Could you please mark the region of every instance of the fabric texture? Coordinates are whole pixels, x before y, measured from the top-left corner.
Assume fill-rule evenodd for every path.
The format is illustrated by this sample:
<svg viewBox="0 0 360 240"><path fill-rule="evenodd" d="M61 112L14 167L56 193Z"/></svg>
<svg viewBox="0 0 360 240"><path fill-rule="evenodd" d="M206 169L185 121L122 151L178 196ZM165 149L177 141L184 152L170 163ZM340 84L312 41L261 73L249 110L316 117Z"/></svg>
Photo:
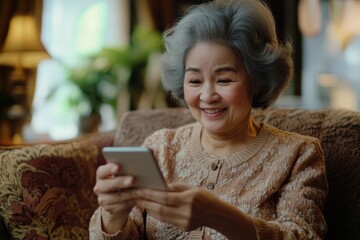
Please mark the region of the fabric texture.
<svg viewBox="0 0 360 240"><path fill-rule="evenodd" d="M324 213L328 227L328 233L325 239L355 240L360 239L360 173L360 113L346 110L328 110L278 109L268 109L264 110L254 110L253 115L258 121L267 123L284 130L291 131L319 138L324 151L329 187L329 194ZM99 150L103 146L117 145L134 146L142 144L145 138L160 128L181 126L194 121L189 111L185 109L167 108L168 109L144 110L133 111L125 113L118 125L115 138L110 135L101 133L100 138L86 139L88 146L97 145ZM7 239L8 231L7 226L1 223L2 219L6 220L10 214L5 210L11 208L2 203L0 210L0 239ZM3 178L1 178L3 170L3 153L8 154L6 150L0 150L0 189L1 203L7 197L3 198ZM24 158L24 151L16 151L20 154L8 160L17 162L23 166L26 160L18 161L19 157ZM19 178L12 187L17 187L19 192L11 193L20 197L22 188ZM42 228L53 229L44 223ZM13 164L13 168L22 168ZM101 156L99 161L104 162ZM27 226L19 226L20 229ZM12 181L16 178L11 176ZM3 229L7 232L2 233Z"/></svg>
<svg viewBox="0 0 360 240"><path fill-rule="evenodd" d="M326 239L342 240L351 239L351 240L360 239L360 168L360 112L338 109L311 110L297 109L268 109L254 111L254 117L260 121L266 122L281 129L316 137L320 140L325 156L327 175L330 190L324 212L328 227L328 232Z"/></svg>
<svg viewBox="0 0 360 240"><path fill-rule="evenodd" d="M329 189L329 193L325 208L324 213L328 227L328 232L325 239L330 240L334 239L349 240L355 240L360 239L360 150L360 112L337 109L308 110L304 109L270 109L263 110L253 110L253 115L256 120L266 123L283 130L290 131L306 135L313 136L319 139L324 152ZM129 112L124 114L114 140L114 145L136 146L142 144L145 138L155 131L161 128L168 127L181 126L193 121L189 110L173 108L171 109L143 110Z"/></svg>
<svg viewBox="0 0 360 240"><path fill-rule="evenodd" d="M260 239L273 239L268 236L277 236L282 235L282 239L322 239L326 232L326 224L321 212L323 208L327 194L327 184L325 172L325 164L320 145L317 139L292 133L283 132L264 123L256 138L249 142L244 150L232 154L228 156L216 156L203 151L200 142L202 126L197 123L173 130L163 129L146 139L144 145L151 148L160 163L160 167L168 183L187 183L198 186L211 192L219 198L236 206L244 212L255 217L254 224ZM151 240L160 239L187 239L190 235L181 231L174 226L160 222L148 215L146 226L147 239ZM205 238L212 239L226 239L223 235L212 229L205 228ZM142 223L143 215L136 208L131 216L135 223ZM134 236L138 235L137 229L144 228L135 224L128 236ZM91 221L90 230L96 225L100 226L101 222ZM94 235L90 234L90 239L98 239L99 234ZM256 219L264 219L268 222L262 221Z"/></svg>
<svg viewBox="0 0 360 240"><path fill-rule="evenodd" d="M0 155L0 213L3 218L8 232L0 236L5 238L6 234L10 235L12 239L88 239L88 222L93 212L98 206L96 197L92 190L95 183L96 168L105 161L99 156L99 151L103 145L109 145L112 141L110 135L97 138L89 138L83 141L56 145L42 144L4 151Z"/></svg>

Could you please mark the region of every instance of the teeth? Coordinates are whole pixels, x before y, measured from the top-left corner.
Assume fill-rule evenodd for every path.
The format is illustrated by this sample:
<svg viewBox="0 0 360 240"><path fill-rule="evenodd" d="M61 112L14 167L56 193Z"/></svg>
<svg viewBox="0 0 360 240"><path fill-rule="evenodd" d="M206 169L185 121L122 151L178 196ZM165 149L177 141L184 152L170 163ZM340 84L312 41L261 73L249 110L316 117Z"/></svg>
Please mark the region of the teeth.
<svg viewBox="0 0 360 240"><path fill-rule="evenodd" d="M214 114L219 112L223 110L224 109L204 109L205 112L209 114Z"/></svg>

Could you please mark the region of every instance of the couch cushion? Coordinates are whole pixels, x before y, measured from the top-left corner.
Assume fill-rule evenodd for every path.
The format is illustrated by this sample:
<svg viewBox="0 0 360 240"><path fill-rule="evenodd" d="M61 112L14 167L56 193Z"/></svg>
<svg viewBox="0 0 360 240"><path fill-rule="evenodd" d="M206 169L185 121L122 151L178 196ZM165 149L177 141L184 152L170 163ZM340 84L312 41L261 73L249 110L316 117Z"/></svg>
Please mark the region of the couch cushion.
<svg viewBox="0 0 360 240"><path fill-rule="evenodd" d="M270 109L263 110L254 110L253 115L256 120L260 122L264 122L283 130L296 132L301 134L313 136L319 139L323 148L326 162L327 173L329 185L329 194L327 203L324 210L324 214L328 225L328 234L326 239L360 239L360 155L360 112L344 110L325 109L321 110L289 109ZM155 131L161 128L171 128L186 124L194 121L188 109L174 108L172 109L142 110L128 112L122 116L120 128L118 128L115 136L114 145L135 146L142 144L145 138Z"/></svg>
<svg viewBox="0 0 360 240"><path fill-rule="evenodd" d="M19 239L88 239L88 222L97 205L97 200L93 191L95 180L95 174L98 164L99 147L93 144L85 144L70 143L58 145L39 145L6 151L0 154L0 213L12 238Z"/></svg>
<svg viewBox="0 0 360 240"><path fill-rule="evenodd" d="M321 110L309 110L299 109L295 110L277 109L270 109L262 111L254 111L254 116L257 120L268 123L281 129L295 132L316 137L320 140L325 156L329 189L328 199L324 210L324 214L328 225L328 233L325 239L360 239L360 154L360 112L339 109Z"/></svg>
<svg viewBox="0 0 360 240"><path fill-rule="evenodd" d="M186 124L194 121L194 120L188 109L180 108L164 108L166 109L141 110L125 112L120 120L119 127L116 132L113 145L118 146L138 146L142 144L145 138L152 134L155 131L161 128L172 128Z"/></svg>

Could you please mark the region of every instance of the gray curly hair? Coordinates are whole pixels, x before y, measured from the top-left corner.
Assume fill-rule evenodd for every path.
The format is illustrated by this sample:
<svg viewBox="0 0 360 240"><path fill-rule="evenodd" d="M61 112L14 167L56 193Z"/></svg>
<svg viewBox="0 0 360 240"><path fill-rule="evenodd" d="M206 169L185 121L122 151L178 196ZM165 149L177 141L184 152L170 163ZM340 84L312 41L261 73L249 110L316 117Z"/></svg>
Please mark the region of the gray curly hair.
<svg viewBox="0 0 360 240"><path fill-rule="evenodd" d="M191 7L186 13L174 26L164 31L163 35L165 51L161 59L161 75L163 88L176 99L184 103L184 97L183 86L185 71L185 61L188 53L195 44L199 42L215 42L223 44L231 48L235 54L245 67L251 83L251 88L254 95L252 103L252 108L265 108L272 104L284 90L288 84L292 76L293 70L293 64L291 55L292 48L290 43L283 44L278 41L276 33L274 18L267 5L257 0L231 0L223 1L220 0Z"/></svg>

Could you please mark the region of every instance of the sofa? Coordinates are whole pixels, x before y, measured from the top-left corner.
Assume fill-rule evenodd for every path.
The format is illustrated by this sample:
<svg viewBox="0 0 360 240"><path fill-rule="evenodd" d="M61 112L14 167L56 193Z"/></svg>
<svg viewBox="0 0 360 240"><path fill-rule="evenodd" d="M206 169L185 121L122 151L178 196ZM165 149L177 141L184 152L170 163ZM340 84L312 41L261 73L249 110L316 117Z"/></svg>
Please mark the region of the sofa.
<svg viewBox="0 0 360 240"><path fill-rule="evenodd" d="M97 207L96 197L92 191L95 181L96 168L105 162L100 150L105 146L136 146L141 144L146 137L159 128L170 128L189 123L194 121L187 109L183 108L169 108L163 109L130 111L123 114L116 130L106 133L100 133L65 143L51 143L0 149L0 239L88 239L88 222L93 212ZM267 123L284 130L296 132L317 137L321 142L325 155L329 188L329 194L324 213L328 226L328 233L325 239L360 239L360 113L355 111L327 109L317 110L293 109L277 109L271 108L264 110L253 110L253 115L258 121Z"/></svg>

